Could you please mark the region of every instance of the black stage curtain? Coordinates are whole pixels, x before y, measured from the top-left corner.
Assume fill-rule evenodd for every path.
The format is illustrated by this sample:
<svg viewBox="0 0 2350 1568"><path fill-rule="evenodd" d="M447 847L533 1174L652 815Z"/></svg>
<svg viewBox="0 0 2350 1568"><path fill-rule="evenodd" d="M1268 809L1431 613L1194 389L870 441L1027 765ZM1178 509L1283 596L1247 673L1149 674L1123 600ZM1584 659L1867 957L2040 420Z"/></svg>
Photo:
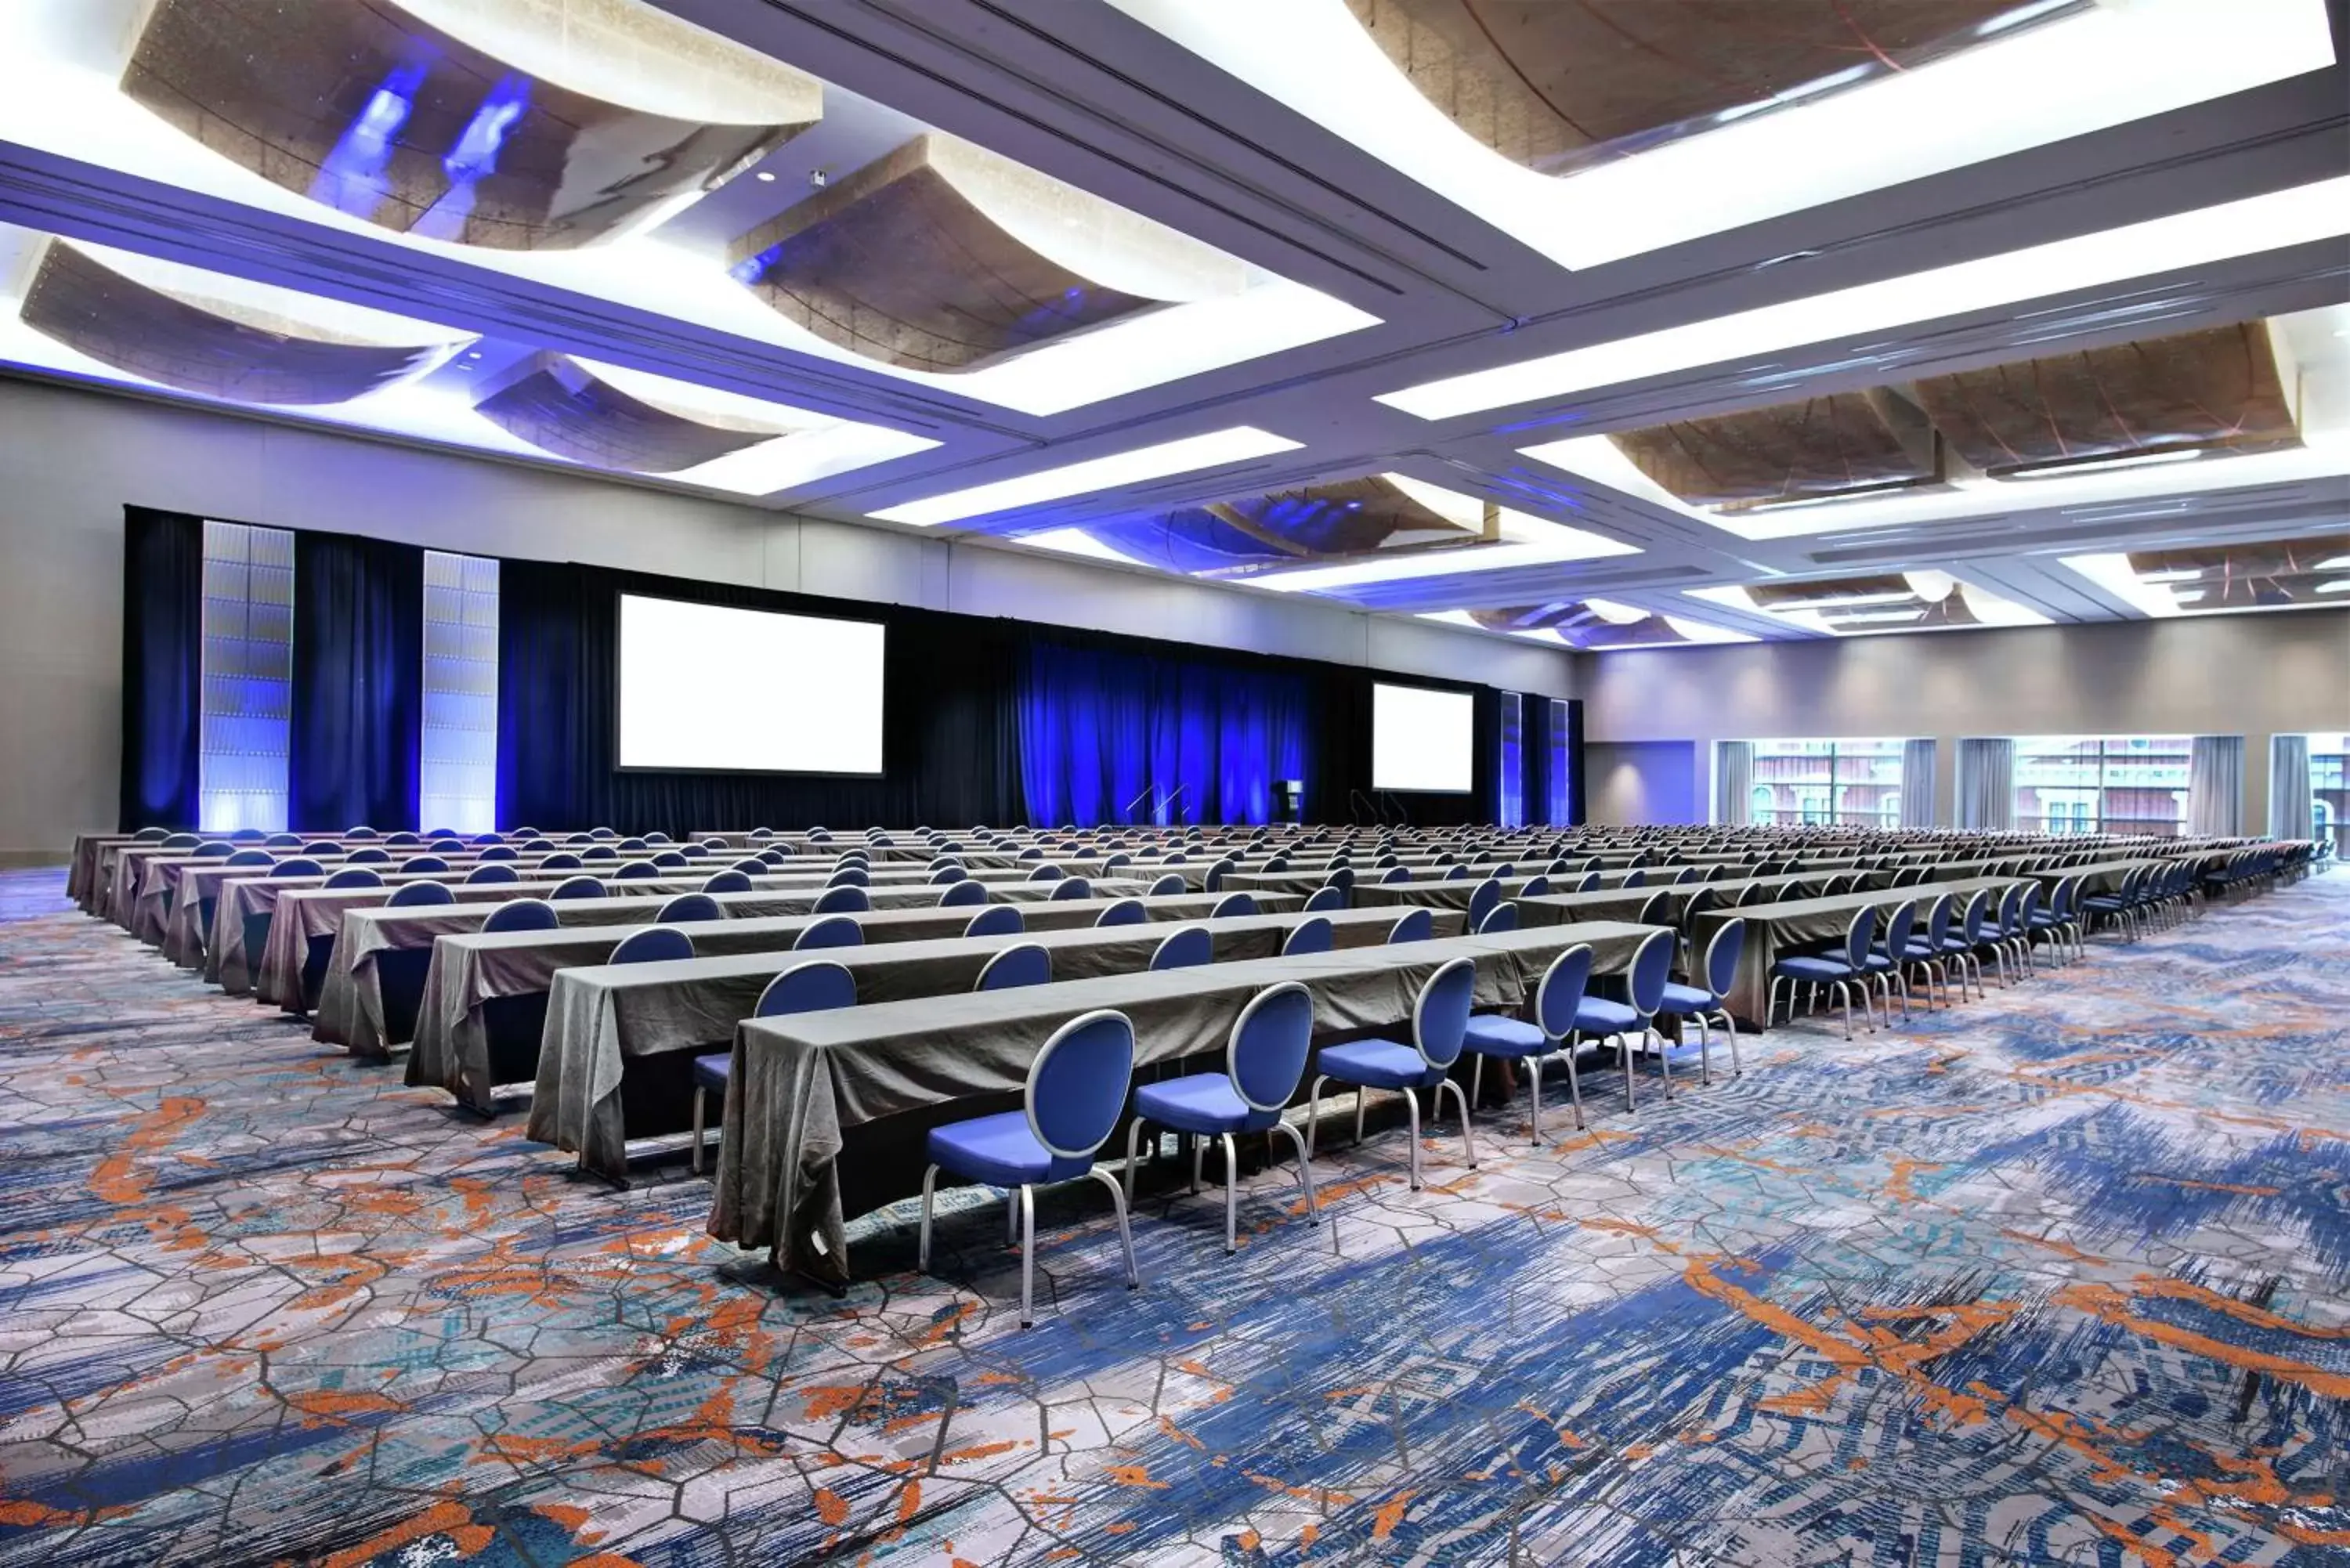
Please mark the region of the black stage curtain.
<svg viewBox="0 0 2350 1568"><path fill-rule="evenodd" d="M415 546L336 534L299 531L295 541L293 666L288 749L289 826L296 832L337 832L357 825L412 831L421 826L417 819L421 744L423 552Z"/></svg>
<svg viewBox="0 0 2350 1568"><path fill-rule="evenodd" d="M1018 769L1016 680L1020 629L1009 622L565 565L508 560L500 566L499 814L501 825L557 829L607 825L623 832L805 826L1012 826L1024 818ZM617 771L618 599L622 592L799 614L882 620L887 626L883 778Z"/></svg>
<svg viewBox="0 0 2350 1568"><path fill-rule="evenodd" d="M192 830L198 821L202 683L203 525L194 515L130 506L125 508L121 743L119 828L127 832L151 826Z"/></svg>

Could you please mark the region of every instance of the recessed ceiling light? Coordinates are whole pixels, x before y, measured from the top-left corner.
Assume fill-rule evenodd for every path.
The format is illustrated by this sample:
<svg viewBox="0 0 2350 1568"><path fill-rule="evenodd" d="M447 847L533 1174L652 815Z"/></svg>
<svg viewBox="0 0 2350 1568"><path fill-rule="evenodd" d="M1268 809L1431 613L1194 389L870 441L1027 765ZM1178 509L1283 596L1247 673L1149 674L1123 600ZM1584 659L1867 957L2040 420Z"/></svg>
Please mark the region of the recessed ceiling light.
<svg viewBox="0 0 2350 1568"><path fill-rule="evenodd" d="M2350 591L2350 577L2334 579L2316 585L2314 591L2320 594L2330 594Z"/></svg>
<svg viewBox="0 0 2350 1568"><path fill-rule="evenodd" d="M761 170L755 172L754 178L761 182L774 182L777 177L772 171Z"/></svg>
<svg viewBox="0 0 2350 1568"><path fill-rule="evenodd" d="M1303 443L1252 427L1236 427L1073 463L914 501L869 514L877 519L920 526L932 526L1149 480L1211 468L1299 448Z"/></svg>
<svg viewBox="0 0 2350 1568"><path fill-rule="evenodd" d="M2200 459L2205 455L2205 448L2193 447L2143 452L2095 461L2049 463L2013 470L1997 477L2011 480L2033 480L2105 472Z"/></svg>

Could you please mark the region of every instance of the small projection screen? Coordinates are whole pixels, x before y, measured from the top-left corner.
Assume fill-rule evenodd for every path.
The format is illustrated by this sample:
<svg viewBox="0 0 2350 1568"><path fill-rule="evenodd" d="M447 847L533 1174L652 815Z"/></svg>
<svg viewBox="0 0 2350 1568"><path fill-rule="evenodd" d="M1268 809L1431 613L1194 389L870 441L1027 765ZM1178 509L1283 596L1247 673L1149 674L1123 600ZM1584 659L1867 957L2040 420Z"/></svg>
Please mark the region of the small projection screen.
<svg viewBox="0 0 2350 1568"><path fill-rule="evenodd" d="M626 595L619 598L619 764L622 769L879 775L883 771L884 627L876 623L823 618Z"/></svg>
<svg viewBox="0 0 2350 1568"><path fill-rule="evenodd" d="M1473 698L1470 693L1375 683L1373 689L1373 788L1383 791L1468 794L1473 787Z"/></svg>

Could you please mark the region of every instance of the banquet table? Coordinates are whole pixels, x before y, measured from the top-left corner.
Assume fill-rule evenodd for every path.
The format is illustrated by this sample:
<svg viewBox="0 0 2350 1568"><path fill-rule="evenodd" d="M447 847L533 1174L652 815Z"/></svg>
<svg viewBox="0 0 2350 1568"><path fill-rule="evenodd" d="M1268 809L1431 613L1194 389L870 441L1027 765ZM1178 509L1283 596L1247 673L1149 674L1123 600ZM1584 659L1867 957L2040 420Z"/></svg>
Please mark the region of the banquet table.
<svg viewBox="0 0 2350 1568"><path fill-rule="evenodd" d="M1036 1052L1055 1028L1097 1008L1121 1011L1135 1026L1137 1068L1221 1052L1243 1007L1264 987L1294 979L1310 991L1316 1036L1406 1028L1419 989L1445 961L1467 955L1476 961L1475 1005L1483 1010L1523 1008L1552 959L1579 942L1594 947L1595 972L1621 969L1650 929L1619 922L1596 922L1218 964L1170 971L1122 974L985 993L924 999L743 1022L735 1028L711 1234L743 1247L775 1247L777 1262L836 1282L848 1278L840 1162L846 1137L895 1115L927 1112L935 1118L953 1100L1019 1091ZM617 1108L598 1107L587 1136L600 1145L619 1137ZM883 1173L886 1194L894 1177L910 1189L920 1168Z"/></svg>
<svg viewBox="0 0 2350 1568"><path fill-rule="evenodd" d="M603 965L626 931L613 927L581 927L546 931L446 936L434 941L406 1075L409 1085L445 1086L468 1106L485 1112L494 1110L497 1078L484 1070L492 1054L485 1012L501 999L545 995L550 999L556 976L570 968ZM856 917L868 945L957 939L978 906L879 910ZM796 917L681 925L700 952L786 952L811 918ZM1139 898L1150 920L1140 927L1113 928L1164 937L1175 922L1202 920L1217 900L1213 895L1183 894ZM1023 905L1024 919L1030 933L1091 927L1113 898Z"/></svg>

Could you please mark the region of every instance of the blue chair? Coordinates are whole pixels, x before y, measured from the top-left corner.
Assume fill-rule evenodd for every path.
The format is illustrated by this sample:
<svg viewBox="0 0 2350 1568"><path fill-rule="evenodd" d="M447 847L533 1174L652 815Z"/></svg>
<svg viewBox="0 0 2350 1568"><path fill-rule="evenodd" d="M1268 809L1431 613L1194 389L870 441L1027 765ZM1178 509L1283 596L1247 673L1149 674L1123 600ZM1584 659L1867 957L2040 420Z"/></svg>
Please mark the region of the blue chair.
<svg viewBox="0 0 2350 1568"><path fill-rule="evenodd" d="M1481 1099L1482 1061L1488 1056L1525 1063L1531 1085L1533 1142L1540 1144L1542 1061L1554 1054L1562 1054L1567 1074L1576 1129L1586 1127L1572 1044L1577 1010L1586 994L1594 954L1589 944L1575 944L1560 954L1548 967L1537 989L1534 1023L1503 1014L1471 1015L1464 1027L1463 1050L1474 1055L1470 1100Z"/></svg>
<svg viewBox="0 0 2350 1568"><path fill-rule="evenodd" d="M1444 874L1442 880L1468 879L1470 874L1470 867L1464 863L1451 865Z"/></svg>
<svg viewBox="0 0 2350 1568"><path fill-rule="evenodd" d="M1209 919L1218 919L1253 916L1259 912L1255 900L1248 892L1236 891L1222 897L1210 911Z"/></svg>
<svg viewBox="0 0 2350 1568"><path fill-rule="evenodd" d="M300 845L301 853L313 856L336 856L343 853L343 845L332 840L321 839Z"/></svg>
<svg viewBox="0 0 2350 1568"><path fill-rule="evenodd" d="M339 890L343 889L383 887L382 877L369 867L345 867L329 876L324 885L327 888Z"/></svg>
<svg viewBox="0 0 2350 1568"><path fill-rule="evenodd" d="M1520 899L1547 896L1550 891L1550 884L1546 875L1537 874L1528 878L1516 896Z"/></svg>
<svg viewBox="0 0 2350 1568"><path fill-rule="evenodd" d="M1326 916L1315 915L1304 920L1291 929L1283 944L1282 956L1301 956L1330 951L1335 945L1335 935L1332 924Z"/></svg>
<svg viewBox="0 0 2350 1568"><path fill-rule="evenodd" d="M1169 897L1180 895L1186 891L1186 885L1181 875L1170 873L1159 877L1150 884L1146 892L1147 897Z"/></svg>
<svg viewBox="0 0 2350 1568"><path fill-rule="evenodd" d="M1301 1080L1311 1045L1313 1003L1305 986L1292 981L1262 990L1245 1005L1228 1038L1225 1072L1189 1075L1136 1088L1127 1146L1124 1189L1130 1204L1140 1129L1145 1122L1177 1132L1192 1151L1191 1193L1198 1193L1201 1158L1208 1138L1220 1139L1224 1158L1226 1255L1236 1251L1237 1160L1233 1134L1280 1131L1296 1149L1310 1224L1318 1224L1319 1217L1305 1141L1281 1115Z"/></svg>
<svg viewBox="0 0 2350 1568"><path fill-rule="evenodd" d="M498 843L481 850L477 860L482 863L504 862L515 861L520 857L518 850Z"/></svg>
<svg viewBox="0 0 2350 1568"><path fill-rule="evenodd" d="M1220 891L1224 877L1239 871L1238 862L1226 857L1214 862L1203 875L1202 890L1211 892ZM1164 862L1169 865L1188 863L1187 857L1180 854L1170 854Z"/></svg>
<svg viewBox="0 0 2350 1568"><path fill-rule="evenodd" d="M1406 910L1392 925L1386 940L1388 944L1430 940L1433 934L1433 919L1431 911L1424 907L1415 907Z"/></svg>
<svg viewBox="0 0 2350 1568"><path fill-rule="evenodd" d="M605 883L591 876L580 876L566 879L551 891L549 898L554 900L587 899L602 898L608 895Z"/></svg>
<svg viewBox="0 0 2350 1568"><path fill-rule="evenodd" d="M1948 970L1944 947L1955 913L1956 895L1944 895L1934 899L1925 911L1923 933L1914 933L1904 949L1905 967L1918 972L1925 983L1929 1007L1933 1004L1937 984L1942 989L1941 1004L1948 1007Z"/></svg>
<svg viewBox="0 0 2350 1568"><path fill-rule="evenodd" d="M246 848L228 853L224 863L227 867L239 868L273 866L276 858L268 850L262 848Z"/></svg>
<svg viewBox="0 0 2350 1568"><path fill-rule="evenodd" d="M600 864L618 861L620 857L619 851L607 844L594 844L580 852L582 861Z"/></svg>
<svg viewBox="0 0 2350 1568"><path fill-rule="evenodd" d="M1600 890L1603 881L1603 874L1596 869L1584 872L1573 889L1576 893L1586 893Z"/></svg>
<svg viewBox="0 0 2350 1568"><path fill-rule="evenodd" d="M692 863L687 854L675 850L668 850L653 856L653 864L663 870L680 870L689 868Z"/></svg>
<svg viewBox="0 0 2350 1568"><path fill-rule="evenodd" d="M1519 920L1516 907L1513 902L1501 902L1491 908L1475 928L1475 934L1481 935L1503 933L1518 929Z"/></svg>
<svg viewBox="0 0 2350 1568"><path fill-rule="evenodd" d="M663 832L655 831L643 835L643 841L646 846L656 846L669 845L673 841Z"/></svg>
<svg viewBox="0 0 2350 1568"><path fill-rule="evenodd" d="M714 921L726 919L725 910L714 898L705 892L688 892L671 898L656 912L655 924L665 925Z"/></svg>
<svg viewBox="0 0 2350 1568"><path fill-rule="evenodd" d="M807 950L863 945L862 927L853 918L845 914L831 914L816 919L803 929L792 944L792 950Z"/></svg>
<svg viewBox="0 0 2350 1568"><path fill-rule="evenodd" d="M1946 935L1940 951L1960 978L1960 999L1965 1000L1968 981L1970 975L1978 999L1987 994L1983 987L1978 951L1983 941L1983 931L1989 917L1990 890L1977 890L1968 898L1964 910L1954 920L1958 929Z"/></svg>
<svg viewBox="0 0 2350 1568"><path fill-rule="evenodd" d="M453 904L456 900L452 891L447 885L432 881L405 884L393 891L386 902L390 908L407 908Z"/></svg>
<svg viewBox="0 0 2350 1568"><path fill-rule="evenodd" d="M620 840L616 846L617 853L622 855L643 854L650 848L648 843L642 836L631 836Z"/></svg>
<svg viewBox="0 0 2350 1568"><path fill-rule="evenodd" d="M1110 927L1148 923L1149 918L1148 911L1139 899L1128 898L1117 900L1102 910L1095 921L1096 927Z"/></svg>
<svg viewBox="0 0 2350 1568"><path fill-rule="evenodd" d="M1149 971L1159 971L1206 965L1213 962L1213 944L1211 936L1204 928L1196 925L1178 928L1159 942L1148 965Z"/></svg>
<svg viewBox="0 0 2350 1568"><path fill-rule="evenodd" d="M965 1180L1003 1188L1014 1194L1022 1259L1021 1326L1033 1324L1034 1186L1087 1176L1101 1180L1112 1196L1124 1248L1129 1289L1139 1285L1122 1187L1117 1179L1092 1164L1094 1156L1114 1131L1130 1085L1134 1050L1133 1027L1122 1013L1104 1009L1079 1016L1055 1030L1030 1066L1024 1109L937 1127L928 1133L917 1268L928 1272L935 1179L941 1168Z"/></svg>
<svg viewBox="0 0 2350 1568"><path fill-rule="evenodd" d="M1024 931L1024 918L1018 907L1008 905L993 905L983 908L969 919L962 934L965 939L972 938L1014 934Z"/></svg>
<svg viewBox="0 0 2350 1568"><path fill-rule="evenodd" d="M855 1006L858 1000L854 978L845 965L827 961L807 961L785 969L767 983L754 1005L754 1017L772 1017ZM732 1051L706 1054L694 1059L691 1074L693 1089L691 1167L699 1175L705 1148L707 1096L713 1090L723 1096L731 1078Z"/></svg>
<svg viewBox="0 0 2350 1568"><path fill-rule="evenodd" d="M1001 949L985 962L973 987L974 992L988 992L1051 983L1051 963L1048 950L1036 943L1021 943Z"/></svg>
<svg viewBox="0 0 2350 1568"><path fill-rule="evenodd" d="M517 883L521 879L514 866L503 863L484 863L476 866L465 877L464 882L469 885Z"/></svg>
<svg viewBox="0 0 2350 1568"><path fill-rule="evenodd" d="M975 880L966 880L949 885L939 898L939 906L945 907L983 905L988 902L989 895L986 886Z"/></svg>
<svg viewBox="0 0 2350 1568"><path fill-rule="evenodd" d="M738 869L729 869L713 874L704 881L700 890L705 894L738 893L754 891L754 886L750 877Z"/></svg>
<svg viewBox="0 0 2350 1568"><path fill-rule="evenodd" d="M1814 988L1829 987L1832 994L1843 997L1846 1039L1851 1038L1851 999L1857 992L1869 1027L1875 1028L1874 1018L1867 1016L1869 1005L1866 974L1867 959L1876 930L1877 910L1872 905L1854 912L1840 953L1800 955L1781 960L1773 966L1766 1002L1766 1028L1774 1015L1778 986L1783 980L1790 985L1790 1019L1794 1011L1794 986L1806 983Z"/></svg>
<svg viewBox="0 0 2350 1568"><path fill-rule="evenodd" d="M382 837L375 828L362 825L353 826L346 830L342 836L344 839L352 841L379 839Z"/></svg>
<svg viewBox="0 0 2350 1568"><path fill-rule="evenodd" d="M871 880L868 871L860 866L850 865L839 867L831 874L826 884L827 888L855 887L861 888L869 887Z"/></svg>
<svg viewBox="0 0 2350 1568"><path fill-rule="evenodd" d="M1386 872L1379 879L1380 883L1391 885L1407 882L1413 879L1411 868L1400 866L1396 866Z"/></svg>
<svg viewBox="0 0 2350 1568"><path fill-rule="evenodd" d="M188 852L191 856L204 857L225 857L234 854L237 846L226 839L202 840Z"/></svg>
<svg viewBox="0 0 2350 1568"><path fill-rule="evenodd" d="M1646 884L1646 873L1643 869L1634 868L1627 873L1620 887L1627 889L1643 888Z"/></svg>
<svg viewBox="0 0 2350 1568"><path fill-rule="evenodd" d="M1874 948L1863 958L1866 977L1884 986L1885 1015L1889 1027L1896 988L1899 989L1904 1022L1908 1021L1909 1010L1906 967L1916 922L1915 901L1906 901L1895 906L1881 923Z"/></svg>
<svg viewBox="0 0 2350 1568"><path fill-rule="evenodd" d="M1026 880L1033 882L1049 882L1061 880L1066 875L1059 867L1050 864L1038 866L1029 873Z"/></svg>
<svg viewBox="0 0 2350 1568"><path fill-rule="evenodd" d="M2047 938L2054 953L2068 959L2080 952L2076 902L2080 892L2078 877L2061 877L2054 889L2048 909L2033 910L2024 920L2032 939ZM2181 897L2191 885L2192 867L2181 867L2184 875L2174 882Z"/></svg>
<svg viewBox="0 0 2350 1568"><path fill-rule="evenodd" d="M537 869L541 872L582 870L585 863L579 855L567 852L557 852L546 856L539 862Z"/></svg>
<svg viewBox="0 0 2350 1568"><path fill-rule="evenodd" d="M624 863L612 874L617 881L656 879L660 876L660 869L649 861L639 860Z"/></svg>
<svg viewBox="0 0 2350 1568"><path fill-rule="evenodd" d="M400 863L398 869L401 874L445 874L451 869L447 859L436 855L426 854L412 857Z"/></svg>
<svg viewBox="0 0 2350 1568"><path fill-rule="evenodd" d="M695 955L693 945L686 934L673 928L656 925L639 929L625 938L616 946L607 961L612 964L623 964L691 960Z"/></svg>
<svg viewBox="0 0 2350 1568"><path fill-rule="evenodd" d="M1052 901L1087 899L1093 896L1090 881L1083 877L1069 877L1056 884L1049 897Z"/></svg>
<svg viewBox="0 0 2350 1568"><path fill-rule="evenodd" d="M819 915L866 912L871 909L870 899L864 887L852 885L829 887L816 896L809 912Z"/></svg>
<svg viewBox="0 0 2350 1568"><path fill-rule="evenodd" d="M538 899L525 898L500 904L493 909L482 928L485 933L541 930L556 929L560 923L559 916L549 902Z"/></svg>
<svg viewBox="0 0 2350 1568"><path fill-rule="evenodd" d="M791 857L782 850L770 848L760 852L756 857L770 870L786 865Z"/></svg>
<svg viewBox="0 0 2350 1568"><path fill-rule="evenodd" d="M1361 1141L1365 1090L1375 1087L1403 1092L1409 1123L1409 1187L1420 1189L1419 1088L1451 1089L1461 1113L1464 1150L1470 1168L1476 1166L1466 1098L1448 1073L1462 1050L1475 980L1474 961L1461 956L1441 965L1422 987L1412 1010L1412 1045L1374 1038L1322 1049L1309 1100L1307 1158L1311 1158L1318 1119L1318 1102L1323 1085L1333 1080L1357 1086L1356 1139Z"/></svg>
<svg viewBox="0 0 2350 1568"><path fill-rule="evenodd" d="M1575 1033L1602 1039L1638 1035L1643 1048L1653 1039L1652 1021L1662 1003L1678 943L1676 932L1658 928L1642 939L1624 971L1625 1000L1586 995L1576 1009ZM1634 1050L1627 1045L1622 1052L1628 1110L1637 1111ZM1670 1059L1663 1055L1666 1094L1670 1095Z"/></svg>
<svg viewBox="0 0 2350 1568"><path fill-rule="evenodd" d="M1305 912L1316 912L1344 909L1347 905L1347 891L1333 885L1326 885L1309 895L1304 906Z"/></svg>
<svg viewBox="0 0 2350 1568"><path fill-rule="evenodd" d="M949 885L963 881L968 877L968 872L962 866L951 863L934 867L927 878L931 885Z"/></svg>
<svg viewBox="0 0 2350 1568"><path fill-rule="evenodd" d="M755 857L736 860L729 869L748 878L767 875L770 868L767 862Z"/></svg>
<svg viewBox="0 0 2350 1568"><path fill-rule="evenodd" d="M267 869L267 876L272 878L301 877L324 877L324 866L317 859L307 857L293 857L277 862Z"/></svg>
<svg viewBox="0 0 2350 1568"><path fill-rule="evenodd" d="M1733 1076L1742 1072L1739 1058L1735 1025L1723 1002L1734 982L1745 937L1746 922L1734 917L1721 925L1709 940L1698 974L1705 981L1702 988L1668 981L1664 988L1659 1016L1686 1017L1696 1021L1700 1033L1701 1082L1710 1082L1710 1030L1712 1020L1718 1019L1731 1044Z"/></svg>

